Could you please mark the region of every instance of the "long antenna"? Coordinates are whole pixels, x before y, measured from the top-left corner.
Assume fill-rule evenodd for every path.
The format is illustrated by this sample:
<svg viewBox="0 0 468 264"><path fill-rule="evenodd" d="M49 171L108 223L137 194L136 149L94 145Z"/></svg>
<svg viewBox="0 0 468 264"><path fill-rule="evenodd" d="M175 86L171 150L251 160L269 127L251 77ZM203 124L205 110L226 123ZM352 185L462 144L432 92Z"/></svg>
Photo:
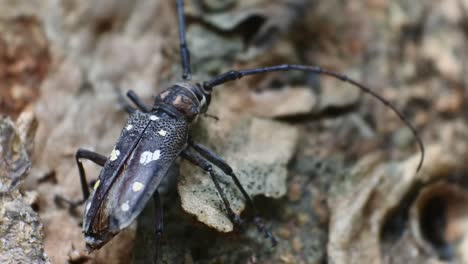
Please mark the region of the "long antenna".
<svg viewBox="0 0 468 264"><path fill-rule="evenodd" d="M177 0L177 5L178 19L179 29L180 51L181 60L182 62L183 74L182 76L183 80L190 80L191 78L190 61L190 53L186 43L185 28L185 21L183 5L183 0Z"/></svg>
<svg viewBox="0 0 468 264"><path fill-rule="evenodd" d="M400 111L387 100L369 88L351 79L345 75L315 66L299 65L291 65L286 64L261 68L234 71L234 70L216 76L211 80L203 84L205 89L209 90L216 86L220 85L227 82L239 79L245 76L269 72L288 71L294 70L326 75L331 76L345 82L347 82L359 88L364 92L369 94L391 109L411 131L415 137L419 146L421 153L420 160L416 171L418 172L423 164L425 153L424 145L415 128Z"/></svg>

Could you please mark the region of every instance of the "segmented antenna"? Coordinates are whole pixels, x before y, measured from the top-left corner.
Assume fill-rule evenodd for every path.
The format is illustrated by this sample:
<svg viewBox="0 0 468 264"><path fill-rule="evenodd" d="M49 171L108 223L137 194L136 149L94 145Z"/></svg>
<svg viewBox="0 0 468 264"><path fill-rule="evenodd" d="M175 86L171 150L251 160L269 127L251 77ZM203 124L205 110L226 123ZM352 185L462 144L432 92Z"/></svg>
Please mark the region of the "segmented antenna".
<svg viewBox="0 0 468 264"><path fill-rule="evenodd" d="M245 76L258 74L262 73L294 70L331 76L344 82L347 82L359 88L364 92L369 94L391 109L411 131L415 137L419 146L421 153L420 160L416 171L418 172L423 164L425 153L424 145L415 128L400 111L387 100L378 94L362 84L351 79L345 75L315 66L299 65L291 65L286 64L261 68L234 71L230 71L219 75L208 81L203 84L205 89L209 90L216 86L220 85L227 82L239 79Z"/></svg>
<svg viewBox="0 0 468 264"><path fill-rule="evenodd" d="M185 28L185 21L183 7L183 0L177 0L177 6L179 30L180 50L181 61L182 61L183 74L182 76L183 80L190 80L191 78L190 61L190 53L186 43Z"/></svg>

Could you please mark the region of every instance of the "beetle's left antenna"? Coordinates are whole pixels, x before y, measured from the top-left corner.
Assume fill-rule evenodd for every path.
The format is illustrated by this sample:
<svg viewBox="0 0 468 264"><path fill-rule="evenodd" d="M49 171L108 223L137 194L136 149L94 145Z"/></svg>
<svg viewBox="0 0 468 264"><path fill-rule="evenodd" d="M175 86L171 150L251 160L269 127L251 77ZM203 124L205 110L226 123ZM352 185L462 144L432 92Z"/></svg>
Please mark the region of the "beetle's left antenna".
<svg viewBox="0 0 468 264"><path fill-rule="evenodd" d="M190 55L189 50L186 43L185 28L185 21L183 4L183 0L177 0L177 4L178 20L179 28L180 50L181 60L182 62L183 74L182 76L183 80L190 80L191 78L190 63Z"/></svg>

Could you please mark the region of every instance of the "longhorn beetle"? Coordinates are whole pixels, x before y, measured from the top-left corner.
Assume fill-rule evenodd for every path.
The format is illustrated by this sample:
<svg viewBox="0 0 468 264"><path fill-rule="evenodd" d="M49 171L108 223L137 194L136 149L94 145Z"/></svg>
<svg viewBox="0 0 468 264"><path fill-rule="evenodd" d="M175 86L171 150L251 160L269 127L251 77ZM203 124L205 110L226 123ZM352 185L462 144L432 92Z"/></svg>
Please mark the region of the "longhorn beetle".
<svg viewBox="0 0 468 264"><path fill-rule="evenodd" d="M262 219L257 216L254 204L231 168L226 162L209 149L192 141L189 135L189 125L201 114L206 113L209 106L213 89L225 83L247 76L263 73L283 71L300 71L331 76L340 80L351 84L374 97L395 112L402 121L410 128L416 139L421 151L421 155L417 170L421 168L424 158L424 146L415 129L403 115L388 101L365 86L342 74L312 66L300 65L280 65L261 68L229 71L216 76L210 80L201 82L191 80L189 49L186 44L183 8L183 0L176 0L180 43L180 53L183 72L182 81L176 83L156 96L153 107L147 107L131 89L126 95L138 108L125 103L124 108L130 115L109 157L83 149L78 150L75 157L78 168L83 196L83 201L71 202L74 206L86 203L84 215L83 230L87 247L90 251L100 248L123 229L130 225L142 211L148 201L153 197L156 207L156 232L157 252L162 232L162 206L158 191L158 187L176 158L180 157L189 161L209 174L223 202L228 215L232 222L238 226L245 223L235 214L218 181L218 176L213 166L218 167L225 174L230 176L253 212L253 222L260 232L270 239L273 245L277 243L275 238L265 225ZM87 159L103 167L91 193L89 189L81 160Z"/></svg>

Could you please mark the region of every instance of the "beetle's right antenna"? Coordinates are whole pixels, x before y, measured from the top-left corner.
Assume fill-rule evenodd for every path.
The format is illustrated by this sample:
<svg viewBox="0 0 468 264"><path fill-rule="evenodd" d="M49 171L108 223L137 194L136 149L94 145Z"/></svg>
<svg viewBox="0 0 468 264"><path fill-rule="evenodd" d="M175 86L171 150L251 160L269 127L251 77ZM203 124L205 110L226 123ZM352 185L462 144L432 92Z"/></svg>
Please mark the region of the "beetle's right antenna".
<svg viewBox="0 0 468 264"><path fill-rule="evenodd" d="M190 55L189 50L186 43L185 28L185 21L183 5L183 0L177 0L177 4L178 20L179 28L180 50L181 60L182 62L183 74L182 76L183 80L190 80L191 78L190 63Z"/></svg>
<svg viewBox="0 0 468 264"><path fill-rule="evenodd" d="M424 145L415 128L400 111L387 100L366 86L358 82L351 79L345 75L315 66L299 65L292 65L285 64L260 68L241 70L238 71L232 70L219 75L208 81L203 83L204 89L209 90L216 86L223 84L227 82L236 80L246 76L270 72L291 71L300 71L331 76L344 82L347 82L362 90L364 92L369 94L391 109L413 133L420 148L421 154L420 160L416 171L419 171L423 163L425 152Z"/></svg>

